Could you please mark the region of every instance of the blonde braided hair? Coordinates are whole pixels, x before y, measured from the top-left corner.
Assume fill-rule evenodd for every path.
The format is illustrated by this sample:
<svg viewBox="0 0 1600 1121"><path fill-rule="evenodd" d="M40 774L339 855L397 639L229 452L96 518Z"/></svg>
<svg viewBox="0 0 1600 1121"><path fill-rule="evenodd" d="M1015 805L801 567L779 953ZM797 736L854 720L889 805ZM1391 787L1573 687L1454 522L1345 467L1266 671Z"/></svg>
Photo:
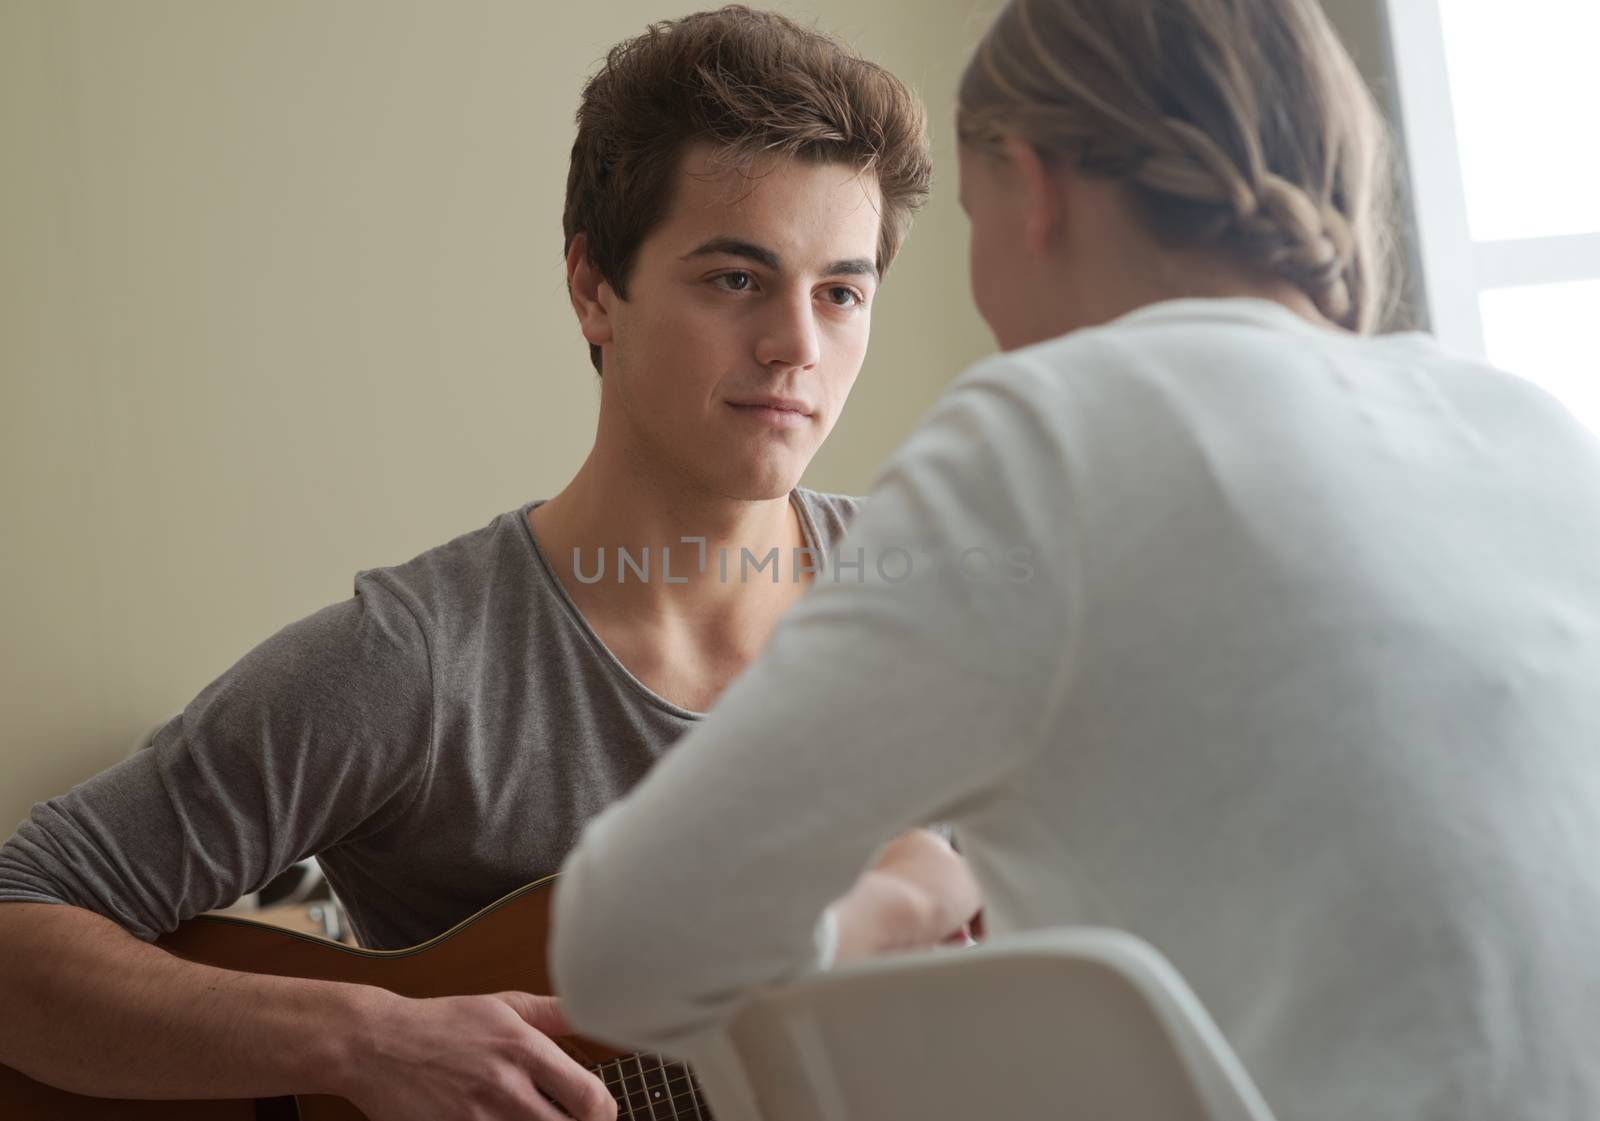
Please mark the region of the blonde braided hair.
<svg viewBox="0 0 1600 1121"><path fill-rule="evenodd" d="M1385 310L1392 235L1389 219L1388 145L1382 122L1358 73L1313 0L1011 0L980 44L962 80L957 124L964 143L993 144L1008 133L1021 136L1050 158L1070 159L1081 169L1122 178L1157 236L1172 244L1217 245L1298 285L1330 320L1355 331L1372 331Z"/></svg>

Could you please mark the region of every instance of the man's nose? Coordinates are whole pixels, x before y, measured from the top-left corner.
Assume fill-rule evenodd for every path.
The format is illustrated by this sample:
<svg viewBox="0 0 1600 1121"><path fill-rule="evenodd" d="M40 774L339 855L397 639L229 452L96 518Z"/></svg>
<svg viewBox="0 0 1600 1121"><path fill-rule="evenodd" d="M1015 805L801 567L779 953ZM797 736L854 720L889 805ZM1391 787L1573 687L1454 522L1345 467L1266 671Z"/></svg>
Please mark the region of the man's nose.
<svg viewBox="0 0 1600 1121"><path fill-rule="evenodd" d="M762 328L756 351L757 360L766 367L809 368L816 365L820 357L816 313L808 293L772 302L762 322Z"/></svg>

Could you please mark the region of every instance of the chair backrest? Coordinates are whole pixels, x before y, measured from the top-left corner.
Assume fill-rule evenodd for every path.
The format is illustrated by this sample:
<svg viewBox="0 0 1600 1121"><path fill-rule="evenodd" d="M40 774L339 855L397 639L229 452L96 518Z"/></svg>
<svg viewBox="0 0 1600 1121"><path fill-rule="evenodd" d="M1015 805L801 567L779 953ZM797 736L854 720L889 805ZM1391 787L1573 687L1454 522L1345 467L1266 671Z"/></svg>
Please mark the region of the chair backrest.
<svg viewBox="0 0 1600 1121"><path fill-rule="evenodd" d="M1123 932L1078 927L1011 936L975 948L896 956L811 977L748 1002L691 1057L718 1121L1020 1121L1043 1118L1103 1121L1272 1121L1269 1109L1207 1014L1173 967L1149 945Z"/></svg>

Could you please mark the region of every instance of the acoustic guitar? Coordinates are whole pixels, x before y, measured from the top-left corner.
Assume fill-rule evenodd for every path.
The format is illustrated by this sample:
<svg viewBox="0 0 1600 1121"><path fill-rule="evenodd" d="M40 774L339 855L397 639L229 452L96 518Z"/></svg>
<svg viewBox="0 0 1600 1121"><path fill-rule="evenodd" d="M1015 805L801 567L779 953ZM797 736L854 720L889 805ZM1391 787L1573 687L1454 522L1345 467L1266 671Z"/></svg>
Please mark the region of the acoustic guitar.
<svg viewBox="0 0 1600 1121"><path fill-rule="evenodd" d="M536 994L551 993L545 962L553 875L518 889L426 943L398 951L367 950L232 916L199 916L159 939L157 945L184 958L236 971L375 985L415 998L520 990ZM58 1090L0 1065L0 1119L20 1121L364 1121L364 1115L343 1098L314 1095L247 1100L142 1101L87 1097ZM586 1039L558 1039L558 1044L602 1079L618 1102L618 1117L627 1121L702 1121L711 1116L695 1078L683 1064L650 1055L623 1053Z"/></svg>

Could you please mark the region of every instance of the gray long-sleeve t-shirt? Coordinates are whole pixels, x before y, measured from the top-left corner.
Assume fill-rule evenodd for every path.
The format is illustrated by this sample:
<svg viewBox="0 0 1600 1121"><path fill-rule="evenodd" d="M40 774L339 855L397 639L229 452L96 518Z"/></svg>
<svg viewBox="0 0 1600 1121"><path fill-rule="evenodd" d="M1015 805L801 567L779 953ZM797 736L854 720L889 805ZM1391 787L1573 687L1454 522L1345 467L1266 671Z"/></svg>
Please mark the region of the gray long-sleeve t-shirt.
<svg viewBox="0 0 1600 1121"><path fill-rule="evenodd" d="M699 716L651 692L608 651L562 587L527 524L533 502L400 565L358 572L353 596L288 626L248 653L161 729L148 749L38 806L0 851L0 901L65 902L103 914L146 940L262 886L295 861L316 854L364 946L395 949L423 941L519 886L556 871L585 823L633 786ZM855 508L854 500L798 488L791 497L809 546L824 556L835 549ZM671 557L681 573L696 550Z"/></svg>

